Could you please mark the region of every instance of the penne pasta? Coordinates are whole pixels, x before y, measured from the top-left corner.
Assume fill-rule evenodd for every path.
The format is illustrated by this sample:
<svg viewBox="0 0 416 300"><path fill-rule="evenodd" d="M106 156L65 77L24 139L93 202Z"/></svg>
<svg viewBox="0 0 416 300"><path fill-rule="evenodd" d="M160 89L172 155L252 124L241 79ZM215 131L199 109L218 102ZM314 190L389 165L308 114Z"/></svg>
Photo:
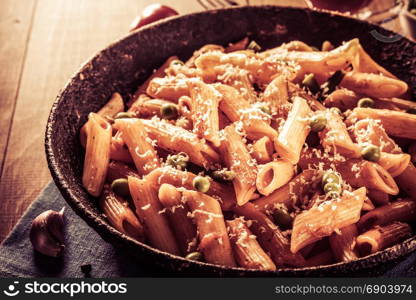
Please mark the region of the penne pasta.
<svg viewBox="0 0 416 300"><path fill-rule="evenodd" d="M358 234L357 226L354 224L352 224L339 229L337 233L336 231L329 236L329 240L332 252L337 261L342 261L346 262L354 260L360 257L355 249L355 241Z"/></svg>
<svg viewBox="0 0 416 300"><path fill-rule="evenodd" d="M408 167L399 175L395 178L396 181L400 188L406 193L413 199L416 199L416 184L415 186L416 178L416 168L413 163L409 163Z"/></svg>
<svg viewBox="0 0 416 300"><path fill-rule="evenodd" d="M219 120L218 107L221 95L217 92L215 88L206 84L199 80L188 80L189 93L191 96L192 101L191 108L191 113L194 131L200 138L204 138L212 143L215 147L219 147L221 143L219 135Z"/></svg>
<svg viewBox="0 0 416 300"><path fill-rule="evenodd" d="M407 92L409 86L403 81L396 79L377 74L355 72L355 71L346 74L340 84L343 87L353 91L357 93L364 94L370 97L379 98L388 97L386 98L395 97L399 97Z"/></svg>
<svg viewBox="0 0 416 300"><path fill-rule="evenodd" d="M156 140L157 146L165 149L180 152L182 151L188 153L191 162L201 166L208 166L219 161L219 156L215 150L202 140L201 140L193 133L164 121L160 121L153 119L151 120L141 120L147 133L151 139Z"/></svg>
<svg viewBox="0 0 416 300"><path fill-rule="evenodd" d="M192 221L188 216L189 211L185 204L182 201L182 193L175 187L169 184L161 184L158 193L159 200L165 209L168 218L182 254L186 256L186 254L197 250L197 245L196 241L197 235L196 229Z"/></svg>
<svg viewBox="0 0 416 300"><path fill-rule="evenodd" d="M296 96L293 101L293 105L288 117L274 142L276 152L283 158L288 159L293 164L298 163L302 148L310 131L310 128L307 119L311 112L306 100Z"/></svg>
<svg viewBox="0 0 416 300"><path fill-rule="evenodd" d="M216 89L221 93L222 97L219 106L221 110L228 118L232 122L236 122L241 121L245 132L247 133L247 137L252 140L257 140L265 136L269 137L272 141L276 138L277 132L269 125L270 121L268 117L258 108L254 107L249 103L243 99L241 97L237 90L229 86L223 85L217 85Z"/></svg>
<svg viewBox="0 0 416 300"><path fill-rule="evenodd" d="M412 235L412 231L409 225L404 223L397 222L384 226L378 226L358 236L356 240L358 250L362 256L366 256L391 246L405 239Z"/></svg>
<svg viewBox="0 0 416 300"><path fill-rule="evenodd" d="M408 154L400 153L402 154L395 154L383 152L381 152L380 159L377 163L384 168L387 172L389 172L392 177L396 177L404 172L405 170L408 166L410 162L411 156Z"/></svg>
<svg viewBox="0 0 416 300"><path fill-rule="evenodd" d="M266 136L265 136L253 143L252 148L253 150L252 155L255 160L259 163L264 164L270 162L272 159L272 155L274 151L273 142Z"/></svg>
<svg viewBox="0 0 416 300"><path fill-rule="evenodd" d="M120 112L124 111L124 103L122 98L120 94L116 92L114 93L113 93L110 99L97 113L99 115L105 119L108 120L115 117ZM86 147L87 135L87 127L89 123L88 120L83 126L80 131L80 141L81 145L85 148Z"/></svg>
<svg viewBox="0 0 416 300"><path fill-rule="evenodd" d="M104 213L107 219L116 229L130 237L136 240L144 242L144 230L143 226L129 207L127 202L119 196L112 192L109 186L104 186L103 192L99 202L100 207Z"/></svg>
<svg viewBox="0 0 416 300"><path fill-rule="evenodd" d="M367 230L374 226L379 225L383 225L391 223L395 221L404 222L412 222L416 220L416 202L412 200L398 200L382 206L378 207L367 213L362 216L358 223L358 226L362 232L363 231Z"/></svg>
<svg viewBox="0 0 416 300"><path fill-rule="evenodd" d="M133 176L139 178L139 175L131 168L128 165L121 162L115 161L111 161L108 166L106 181L110 183L115 180L121 178L126 178L126 180L128 176Z"/></svg>
<svg viewBox="0 0 416 300"><path fill-rule="evenodd" d="M325 129L320 133L321 141L322 146L326 149L334 153L340 154L346 157L356 158L361 157L360 149L358 145L354 144L340 115L333 111L327 110L324 114L327 123Z"/></svg>
<svg viewBox="0 0 416 300"><path fill-rule="evenodd" d="M277 189L285 185L294 177L295 173L293 166L288 160L284 159L278 159L263 165L259 165L256 180L256 186L258 191L263 195L267 196Z"/></svg>
<svg viewBox="0 0 416 300"><path fill-rule="evenodd" d="M251 203L247 203L242 206L237 206L233 209L238 215L243 217L251 224L247 227L256 235L259 242L262 247L270 256L277 267L288 266L300 266L305 264L304 258L299 254L295 254L290 251L290 247L288 239L284 236L277 226L273 224L267 216L255 208L255 206Z"/></svg>
<svg viewBox="0 0 416 300"><path fill-rule="evenodd" d="M160 162L155 149L154 148L152 141L148 136L143 123L140 119L126 119L117 119L114 124L117 129L122 133L122 137L126 144L128 148L130 154L133 160L137 170L140 175L146 174L156 168L160 166Z"/></svg>
<svg viewBox="0 0 416 300"><path fill-rule="evenodd" d="M272 211L276 205L284 204L290 211L295 206L299 204L299 202L312 187L321 181L321 176L319 171L315 170L304 170L304 171L291 180L290 182L276 190L267 196L261 197L253 202L256 208L263 212Z"/></svg>
<svg viewBox="0 0 416 300"><path fill-rule="evenodd" d="M223 138L222 138L220 150L224 161L227 167L238 175L232 181L234 188L238 205L243 205L249 201L253 195L256 189L255 183L256 181L256 162L252 159L242 138L235 125L230 125L225 128Z"/></svg>
<svg viewBox="0 0 416 300"><path fill-rule="evenodd" d="M224 219L219 202L215 199L205 194L194 191L185 190L183 193L184 200L190 209L195 223L198 229L199 247L203 253L207 262L228 266L236 266Z"/></svg>
<svg viewBox="0 0 416 300"><path fill-rule="evenodd" d="M361 211L366 195L366 188L361 188L352 192L344 191L344 195L340 198L335 200L325 202L319 206L315 206L308 210L303 212L296 216L293 227L290 249L292 253L296 253L304 247L324 237L332 234L336 230L355 223L359 220Z"/></svg>
<svg viewBox="0 0 416 300"><path fill-rule="evenodd" d="M157 190L149 184L146 180L142 180L135 177L128 177L128 183L130 192L136 208L136 213L145 226L145 233L152 246L162 251L168 252L172 254L179 255L180 253L176 240L174 239L174 235L170 228L166 215L161 213L163 208L158 198Z"/></svg>
<svg viewBox="0 0 416 300"><path fill-rule="evenodd" d="M94 113L90 113L88 118L87 135L87 139L83 171L82 180L83 185L89 194L98 197L101 193L106 177L110 154L110 147L112 131L111 126L104 118L99 115Z"/></svg>
<svg viewBox="0 0 416 300"><path fill-rule="evenodd" d="M272 112L276 112L284 105L288 104L289 100L288 84L287 79L282 75L277 76L269 83L264 92L263 99L266 102L270 105Z"/></svg>
<svg viewBox="0 0 416 300"><path fill-rule="evenodd" d="M146 181L157 189L163 184L169 184L174 186L178 188L183 187L189 190L194 190L193 183L194 178L198 176L190 172L180 170L167 166L160 168L154 170L145 176ZM215 181L211 181L209 190L205 193L219 200L223 210L228 211L236 204L236 198L232 187L228 185L222 184Z"/></svg>
<svg viewBox="0 0 416 300"><path fill-rule="evenodd" d="M157 77L151 79L146 90L146 94L147 94L153 98L169 100L170 101L177 103L180 97L185 96L189 96L189 90L187 84L188 78L183 78L179 76L174 77L165 77L161 78Z"/></svg>
<svg viewBox="0 0 416 300"><path fill-rule="evenodd" d="M230 240L234 251L234 255L238 265L247 269L268 270L273 271L277 269L270 257L266 254L257 241L256 238L249 229L241 218L237 218L231 221L226 221L229 231Z"/></svg>
<svg viewBox="0 0 416 300"><path fill-rule="evenodd" d="M416 139L416 133L413 129L416 125L416 115L397 111L386 110L382 109L360 108L355 108L349 116L347 120L351 123L355 123L358 119L359 120L370 118L371 119L380 120L382 125L387 133L388 134L393 136L407 138L412 139Z"/></svg>

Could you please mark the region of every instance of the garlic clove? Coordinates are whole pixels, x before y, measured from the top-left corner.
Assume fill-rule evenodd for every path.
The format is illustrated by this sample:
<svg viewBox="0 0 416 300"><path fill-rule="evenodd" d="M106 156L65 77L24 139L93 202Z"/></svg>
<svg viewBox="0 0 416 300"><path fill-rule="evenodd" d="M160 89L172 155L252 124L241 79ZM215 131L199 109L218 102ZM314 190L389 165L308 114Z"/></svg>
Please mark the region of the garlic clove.
<svg viewBox="0 0 416 300"><path fill-rule="evenodd" d="M33 221L30 230L30 240L35 250L45 255L55 257L60 256L65 248L64 243L64 209L59 212L51 210L46 211L37 216Z"/></svg>

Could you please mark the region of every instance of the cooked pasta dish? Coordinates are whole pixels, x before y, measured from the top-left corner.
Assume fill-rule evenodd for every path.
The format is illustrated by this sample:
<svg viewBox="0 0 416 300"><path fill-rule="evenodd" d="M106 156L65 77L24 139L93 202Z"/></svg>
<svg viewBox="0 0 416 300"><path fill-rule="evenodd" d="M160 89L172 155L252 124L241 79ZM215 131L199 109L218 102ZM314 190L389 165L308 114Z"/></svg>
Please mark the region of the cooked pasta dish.
<svg viewBox="0 0 416 300"><path fill-rule="evenodd" d="M300 41L293 41L265 51L255 42L246 38L226 47L210 44L198 49L186 62L172 56L145 81L128 100L116 92L98 112L91 112L80 133L80 140L85 150L82 183L89 194L99 198L99 205L110 224L121 233L160 250L192 260L233 267L262 270L274 270L286 267L305 267L352 261L377 252L401 242L413 235L411 225L416 219L416 113L416 103L409 100L408 85L373 60L356 38L335 47L327 40L319 50Z"/></svg>

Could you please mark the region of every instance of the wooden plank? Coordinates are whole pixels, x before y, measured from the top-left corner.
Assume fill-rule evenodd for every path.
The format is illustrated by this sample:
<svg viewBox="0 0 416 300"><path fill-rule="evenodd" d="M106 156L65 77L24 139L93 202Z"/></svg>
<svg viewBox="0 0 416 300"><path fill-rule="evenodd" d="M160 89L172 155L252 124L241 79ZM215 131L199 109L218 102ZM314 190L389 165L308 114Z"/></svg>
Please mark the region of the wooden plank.
<svg viewBox="0 0 416 300"><path fill-rule="evenodd" d="M68 79L77 69L81 63L112 41L125 33L131 20L138 9L138 1L132 0L101 0L93 1L39 0L34 18L32 32L28 45L28 49L13 121L0 187L0 192L2 203L0 213L0 241L5 237L26 208L50 179L50 175L46 163L44 151L44 134L47 118L51 105L60 89ZM12 1L19 2L29 3L26 1Z"/></svg>
<svg viewBox="0 0 416 300"><path fill-rule="evenodd" d="M0 106L0 164L0 175L2 171L5 153L7 145L13 112L15 107L15 103L26 49L26 45L30 30L35 4L35 0L21 1L9 0L1 1L0 18L0 92L1 97Z"/></svg>

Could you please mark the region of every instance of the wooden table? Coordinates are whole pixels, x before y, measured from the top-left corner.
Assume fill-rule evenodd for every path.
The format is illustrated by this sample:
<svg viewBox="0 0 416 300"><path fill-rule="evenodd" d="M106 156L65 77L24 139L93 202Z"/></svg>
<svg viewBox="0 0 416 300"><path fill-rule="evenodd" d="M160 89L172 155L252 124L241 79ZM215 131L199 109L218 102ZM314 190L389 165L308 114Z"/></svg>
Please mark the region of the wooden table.
<svg viewBox="0 0 416 300"><path fill-rule="evenodd" d="M147 5L154 2L150 0L39 0L2 0L0 6L0 139L0 241L3 240L28 206L51 179L44 155L44 132L47 119L52 103L60 89L81 64L99 50L114 40L126 34L131 20ZM175 7L182 14L203 10L196 0L178 1L166 0L158 2ZM303 5L303 0L270 1L250 1L256 4L266 4L271 3L287 5Z"/></svg>

